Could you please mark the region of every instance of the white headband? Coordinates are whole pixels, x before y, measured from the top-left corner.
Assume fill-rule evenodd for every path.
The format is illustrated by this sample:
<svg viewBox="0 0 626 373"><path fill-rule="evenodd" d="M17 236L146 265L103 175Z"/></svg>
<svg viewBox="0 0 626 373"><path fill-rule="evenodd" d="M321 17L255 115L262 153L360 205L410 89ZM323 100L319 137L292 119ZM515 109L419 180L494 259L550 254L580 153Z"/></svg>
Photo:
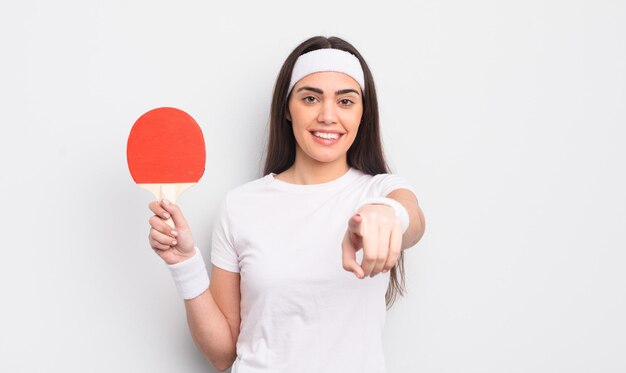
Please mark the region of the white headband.
<svg viewBox="0 0 626 373"><path fill-rule="evenodd" d="M330 71L343 73L353 78L360 86L363 93L365 90L364 75L358 58L350 53L342 50L330 48L324 48L312 51L299 56L294 66L287 95L289 94L294 86L299 80L312 73Z"/></svg>

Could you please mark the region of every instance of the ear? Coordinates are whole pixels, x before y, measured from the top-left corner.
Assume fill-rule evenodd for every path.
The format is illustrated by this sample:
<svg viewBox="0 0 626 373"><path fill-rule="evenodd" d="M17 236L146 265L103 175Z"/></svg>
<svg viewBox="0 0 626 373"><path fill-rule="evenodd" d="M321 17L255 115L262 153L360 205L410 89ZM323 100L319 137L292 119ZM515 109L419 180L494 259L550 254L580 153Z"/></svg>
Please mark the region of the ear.
<svg viewBox="0 0 626 373"><path fill-rule="evenodd" d="M289 109L286 109L285 116L288 121L291 122L292 120L291 113L290 115Z"/></svg>

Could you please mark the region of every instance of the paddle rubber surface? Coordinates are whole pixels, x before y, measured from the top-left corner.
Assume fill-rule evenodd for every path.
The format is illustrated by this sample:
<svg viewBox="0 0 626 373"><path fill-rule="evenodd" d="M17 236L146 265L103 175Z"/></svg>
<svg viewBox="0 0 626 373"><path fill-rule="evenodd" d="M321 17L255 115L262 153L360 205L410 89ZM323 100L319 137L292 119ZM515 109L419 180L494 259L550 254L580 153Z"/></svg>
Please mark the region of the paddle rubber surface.
<svg viewBox="0 0 626 373"><path fill-rule="evenodd" d="M201 129L193 118L185 112L179 109L168 107L163 107L148 111L139 118L134 124L129 135L127 146L127 160L132 179L139 184L197 183L203 175L205 169L206 155L205 144Z"/></svg>

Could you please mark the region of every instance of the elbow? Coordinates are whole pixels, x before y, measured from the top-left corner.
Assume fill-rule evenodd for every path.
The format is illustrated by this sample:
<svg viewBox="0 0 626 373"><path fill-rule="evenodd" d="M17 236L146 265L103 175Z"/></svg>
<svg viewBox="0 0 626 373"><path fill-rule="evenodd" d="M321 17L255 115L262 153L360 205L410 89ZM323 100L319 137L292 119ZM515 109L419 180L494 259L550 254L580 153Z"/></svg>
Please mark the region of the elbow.
<svg viewBox="0 0 626 373"><path fill-rule="evenodd" d="M420 222L417 228L408 234L409 237L406 238L407 241L406 244L402 246L406 249L416 246L423 236L425 231L425 222L422 215Z"/></svg>
<svg viewBox="0 0 626 373"><path fill-rule="evenodd" d="M415 246L420 242L423 237L425 231L425 227L423 225L422 228L418 233L417 237L412 241L411 247Z"/></svg>
<svg viewBox="0 0 626 373"><path fill-rule="evenodd" d="M219 371L222 372L231 367L235 361L235 359L238 357L234 350L231 352L225 352L221 354L211 356L206 354L205 355L213 367Z"/></svg>
<svg viewBox="0 0 626 373"><path fill-rule="evenodd" d="M422 238L425 232L426 226L425 218L423 213L421 209L418 208L418 214L419 222L416 236L412 242L411 246L415 246Z"/></svg>
<svg viewBox="0 0 626 373"><path fill-rule="evenodd" d="M210 360L210 362L213 366L216 369L220 372L223 372L230 368L233 365L235 358L229 358L227 359L220 359Z"/></svg>
<svg viewBox="0 0 626 373"><path fill-rule="evenodd" d="M211 365L220 372L222 372L230 368L233 364L237 356L234 349L230 351L224 351L220 354L212 356L206 355Z"/></svg>
<svg viewBox="0 0 626 373"><path fill-rule="evenodd" d="M237 357L236 348L236 339L234 342L230 337L230 332L226 343L220 343L215 340L209 342L200 338L194 333L192 328L192 335L195 343L202 353L205 358L214 368L220 372L222 372L230 368L233 364Z"/></svg>
<svg viewBox="0 0 626 373"><path fill-rule="evenodd" d="M231 363L230 365L226 365L222 366L218 365L213 365L218 372L224 372L233 365Z"/></svg>

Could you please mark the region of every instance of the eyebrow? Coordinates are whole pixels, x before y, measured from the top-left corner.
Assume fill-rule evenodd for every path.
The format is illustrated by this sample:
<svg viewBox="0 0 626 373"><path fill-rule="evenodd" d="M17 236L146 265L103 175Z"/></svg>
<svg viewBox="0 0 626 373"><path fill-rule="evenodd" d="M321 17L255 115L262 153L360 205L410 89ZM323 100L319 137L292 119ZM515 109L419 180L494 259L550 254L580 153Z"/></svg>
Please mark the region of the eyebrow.
<svg viewBox="0 0 626 373"><path fill-rule="evenodd" d="M305 86L300 88L296 91L299 92L305 90L311 91L320 94L324 94L323 90L313 87ZM335 92L336 95L341 95L353 92L359 95L359 92L354 89L350 88L348 89L342 89Z"/></svg>

